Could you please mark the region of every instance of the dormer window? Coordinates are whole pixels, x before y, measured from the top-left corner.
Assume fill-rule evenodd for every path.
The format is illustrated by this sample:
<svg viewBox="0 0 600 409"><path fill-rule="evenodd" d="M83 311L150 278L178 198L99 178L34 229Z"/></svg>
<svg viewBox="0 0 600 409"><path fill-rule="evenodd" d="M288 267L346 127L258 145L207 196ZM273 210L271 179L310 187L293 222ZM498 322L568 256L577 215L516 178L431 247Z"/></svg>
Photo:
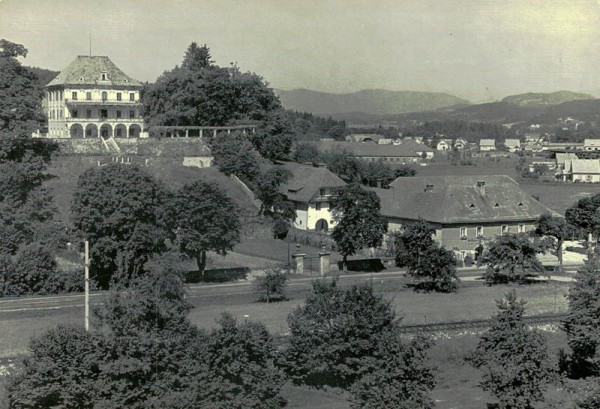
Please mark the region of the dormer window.
<svg viewBox="0 0 600 409"><path fill-rule="evenodd" d="M523 207L524 206L522 202L519 202L518 205L518 207Z"/></svg>
<svg viewBox="0 0 600 409"><path fill-rule="evenodd" d="M500 207L499 206L499 203L495 203L494 206L496 208Z"/></svg>
<svg viewBox="0 0 600 409"><path fill-rule="evenodd" d="M108 80L108 76L107 73L103 73L105 72L101 73L100 79L103 81L104 81Z"/></svg>
<svg viewBox="0 0 600 409"><path fill-rule="evenodd" d="M475 208L475 206L472 202L469 206L469 208Z"/></svg>

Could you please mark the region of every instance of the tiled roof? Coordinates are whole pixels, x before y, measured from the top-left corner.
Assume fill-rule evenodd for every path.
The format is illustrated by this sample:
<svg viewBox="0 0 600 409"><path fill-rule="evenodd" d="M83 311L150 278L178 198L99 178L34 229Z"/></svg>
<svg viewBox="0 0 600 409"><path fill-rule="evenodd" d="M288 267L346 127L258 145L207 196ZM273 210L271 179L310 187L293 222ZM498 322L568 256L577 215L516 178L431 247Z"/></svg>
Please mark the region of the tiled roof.
<svg viewBox="0 0 600 409"><path fill-rule="evenodd" d="M122 71L106 56L79 56L73 61L54 78L47 86L64 85L85 85L126 86L141 87L142 84L136 80L128 76ZM101 73L107 73L107 80L101 80Z"/></svg>
<svg viewBox="0 0 600 409"><path fill-rule="evenodd" d="M292 176L285 185L282 186L282 192L287 195L288 199L297 202L309 202L319 193L319 189L324 188L334 188L344 186L345 182L325 167L321 166L304 165L292 162L286 162L280 165L291 171Z"/></svg>
<svg viewBox="0 0 600 409"><path fill-rule="evenodd" d="M419 177L401 177L390 183L390 189L372 189L379 195L382 205L382 214L392 218L416 220L420 217L430 222L443 224L534 220L550 210L521 189L517 182L507 176L438 176L432 177L423 176ZM484 182L483 188L477 186Z"/></svg>
<svg viewBox="0 0 600 409"><path fill-rule="evenodd" d="M321 141L316 144L317 148L321 151L339 151L346 150L358 157L419 157L422 152L433 152L433 149L421 144L419 144L411 140L405 140L400 144L373 144L346 142L325 142Z"/></svg>
<svg viewBox="0 0 600 409"><path fill-rule="evenodd" d="M520 147L520 140L518 139L506 139L504 145L507 147Z"/></svg>

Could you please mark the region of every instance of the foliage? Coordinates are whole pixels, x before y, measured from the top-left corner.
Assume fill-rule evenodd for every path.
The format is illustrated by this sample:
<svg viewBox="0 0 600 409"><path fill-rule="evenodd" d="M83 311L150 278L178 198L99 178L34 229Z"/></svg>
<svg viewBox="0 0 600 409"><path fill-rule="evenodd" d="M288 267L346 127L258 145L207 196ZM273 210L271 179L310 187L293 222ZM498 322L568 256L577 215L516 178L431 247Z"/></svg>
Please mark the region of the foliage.
<svg viewBox="0 0 600 409"><path fill-rule="evenodd" d="M287 237L290 229L290 221L280 216L276 215L273 220L272 230L273 238L283 240Z"/></svg>
<svg viewBox="0 0 600 409"><path fill-rule="evenodd" d="M540 249L535 245L531 241L527 234L523 233L513 234L508 233L497 237L490 242L487 255L485 261L488 266L485 276L486 282L490 284L519 281L525 279L527 275L542 271L542 266L536 256Z"/></svg>
<svg viewBox="0 0 600 409"><path fill-rule="evenodd" d="M499 310L490 329L482 336L474 352L467 357L467 361L476 368L483 371L481 385L483 389L492 393L498 400L501 409L532 409L534 403L543 400L544 385L553 379L553 370L550 366L545 337L535 329L529 329L523 319L526 301L517 300L516 293L512 291L506 295L505 299L496 301Z"/></svg>
<svg viewBox="0 0 600 409"><path fill-rule="evenodd" d="M568 359L568 366L567 371L569 376L577 378L600 374L600 261L597 256L591 256L578 271L574 277L575 281L568 294L569 306L569 314L563 323L571 353Z"/></svg>
<svg viewBox="0 0 600 409"><path fill-rule="evenodd" d="M58 327L31 341L33 355L25 359L18 372L10 382L8 394L11 407L36 408L41 407L88 408L170 408L181 409L194 407L271 409L282 407L285 402L278 394L285 379L273 364L272 354L274 347L271 337L262 325L248 322L238 325L230 315L224 315L217 328L209 333L193 328L185 318L190 307L186 300L181 279L171 271L165 270L160 274L152 274L144 278L134 278L128 288L114 288L98 311L93 331L86 332L76 327Z"/></svg>
<svg viewBox="0 0 600 409"><path fill-rule="evenodd" d="M310 143L298 143L295 148L293 152L292 159L299 163L310 163L312 164L320 162L320 153L316 147L316 146Z"/></svg>
<svg viewBox="0 0 600 409"><path fill-rule="evenodd" d="M184 186L166 203L164 220L165 228L169 228L175 236L175 241L181 253L196 259L200 275L204 278L204 270L206 263L206 251L212 251L225 256L240 239L241 224L239 218L239 211L236 205L216 183L209 183L198 181Z"/></svg>
<svg viewBox="0 0 600 409"><path fill-rule="evenodd" d="M394 172L390 166L380 161L374 162L361 162L360 171L360 182L364 185L374 187L388 187L391 182L395 179Z"/></svg>
<svg viewBox="0 0 600 409"><path fill-rule="evenodd" d="M600 236L600 193L593 196L581 199L575 204L566 210L565 215L566 221L570 224L586 232L597 237Z"/></svg>
<svg viewBox="0 0 600 409"><path fill-rule="evenodd" d="M411 167L407 166L403 166L396 168L394 171L394 178L403 177L409 177L416 176L417 173L415 169Z"/></svg>
<svg viewBox="0 0 600 409"><path fill-rule="evenodd" d="M112 277L118 270L124 278L143 272L143 266L151 254L164 251L166 234L158 225L158 211L166 200L167 193L160 183L136 166L112 164L101 168L90 168L80 176L77 188L74 193L71 207L73 224L78 234L90 240L91 276L97 281L101 288L107 288Z"/></svg>
<svg viewBox="0 0 600 409"><path fill-rule="evenodd" d="M254 288L260 295L260 300L269 303L275 300L285 300L286 296L286 291L288 276L284 270L280 269L272 269L270 268L265 270L264 274L257 277L254 283Z"/></svg>
<svg viewBox="0 0 600 409"><path fill-rule="evenodd" d="M346 290L339 288L336 281L331 281L313 281L312 292L307 297L304 305L297 307L288 317L290 332L289 344L282 354L281 364L294 382L320 387L326 385L347 388L368 371L366 360L374 359L379 352L377 340L380 335L395 328L400 323L389 303L379 295L368 285L354 285Z"/></svg>
<svg viewBox="0 0 600 409"><path fill-rule="evenodd" d="M365 247L378 247L382 244L383 236L387 230L387 223L380 213L380 199L374 192L365 190L355 183L340 188L330 202L330 207L333 219L336 223L331 236L337 244L337 249L343 257L343 263L345 264L348 256L354 254L359 250Z"/></svg>
<svg viewBox="0 0 600 409"><path fill-rule="evenodd" d="M350 153L346 151L342 151L340 152L328 152L323 154L323 158L329 170L347 182L360 182L360 178L361 162Z"/></svg>
<svg viewBox="0 0 600 409"><path fill-rule="evenodd" d="M568 224L564 218L554 216L548 213L542 215L536 224L535 234L541 237L547 236L552 239L550 245L558 259L561 271L563 267L562 246L565 240L572 236L574 232L574 228L569 224Z"/></svg>
<svg viewBox="0 0 600 409"><path fill-rule="evenodd" d="M57 265L52 254L43 246L37 243L33 243L23 248L17 256L15 261L6 272L4 293L10 295L49 294L60 292L61 287L58 275Z"/></svg>
<svg viewBox="0 0 600 409"><path fill-rule="evenodd" d="M414 224L406 226L402 232L393 236L396 266L407 267L407 274L422 281L415 286L415 290L447 292L455 291L457 287L456 261L453 252L442 247L433 240L435 229L422 218Z"/></svg>
<svg viewBox="0 0 600 409"><path fill-rule="evenodd" d="M272 160L281 159L287 159L291 151L292 146L295 140L295 135L292 130L291 122L285 111L281 110L277 110L266 114L254 133L249 134L249 139L253 144L262 157Z"/></svg>
<svg viewBox="0 0 600 409"><path fill-rule="evenodd" d="M435 385L435 375L434 370L428 360L427 351L432 345L432 341L422 336L418 336L406 343L400 338L397 331L389 331L378 336L376 341L377 347L376 355L366 365L370 366L368 373L355 382L350 389L351 408L406 409L420 408L431 409L437 407L429 394Z"/></svg>
<svg viewBox="0 0 600 409"><path fill-rule="evenodd" d="M288 169L280 166L271 166L269 169L262 173L256 182L255 189L256 196L261 202L261 206L259 213L264 215L273 214L280 214L283 218L291 219L295 217L295 211L287 212L281 215L281 210L287 210L291 208L285 204L286 198L285 194L281 190L281 186L287 182L292 175Z"/></svg>
<svg viewBox="0 0 600 409"><path fill-rule="evenodd" d="M234 132L230 135L222 134L218 135L212 142L211 148L214 159L214 164L218 167L220 171L229 176L232 174L237 176L245 183L252 186L255 182L260 173L260 169L259 165L260 157L258 153L245 135L240 132Z"/></svg>

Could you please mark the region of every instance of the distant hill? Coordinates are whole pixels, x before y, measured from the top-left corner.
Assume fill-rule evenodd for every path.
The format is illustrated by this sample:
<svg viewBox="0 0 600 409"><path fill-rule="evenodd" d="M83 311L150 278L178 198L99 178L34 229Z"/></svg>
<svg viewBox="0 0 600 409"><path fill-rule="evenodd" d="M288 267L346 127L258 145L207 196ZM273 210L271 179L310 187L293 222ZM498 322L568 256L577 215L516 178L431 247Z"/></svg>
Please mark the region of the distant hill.
<svg viewBox="0 0 600 409"><path fill-rule="evenodd" d="M501 101L506 103L523 107L542 107L561 104L567 102L581 100L590 100L595 98L592 95L567 91L564 90L551 93L527 93L509 96L506 97Z"/></svg>
<svg viewBox="0 0 600 409"><path fill-rule="evenodd" d="M468 101L449 94L442 93L404 91L392 91L376 89L364 90L352 93L338 94L320 92L304 89L298 89L290 91L275 90L285 108L293 110L310 112L314 114L327 116L333 115L338 119L345 119L350 116L358 116L363 114L374 115L384 115L431 110L461 104L468 104Z"/></svg>

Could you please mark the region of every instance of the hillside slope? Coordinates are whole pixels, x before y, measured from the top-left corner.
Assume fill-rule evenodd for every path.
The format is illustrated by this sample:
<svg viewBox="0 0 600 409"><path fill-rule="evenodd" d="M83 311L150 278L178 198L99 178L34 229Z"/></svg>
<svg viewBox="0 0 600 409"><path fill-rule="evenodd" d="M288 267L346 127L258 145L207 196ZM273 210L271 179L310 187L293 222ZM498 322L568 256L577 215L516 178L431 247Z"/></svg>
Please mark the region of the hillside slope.
<svg viewBox="0 0 600 409"><path fill-rule="evenodd" d="M514 95L505 97L501 102L502 102L523 107L543 107L551 105L556 105L572 101L595 99L592 95L588 94L578 93L563 90L551 93L527 93Z"/></svg>
<svg viewBox="0 0 600 409"><path fill-rule="evenodd" d="M376 89L358 91L353 93L337 94L302 89L290 90L292 91L275 90L285 108L298 111L309 112L318 115L331 115L347 113L359 113L381 115L430 110L455 105L468 103L468 101L449 94L442 93L404 91L392 91Z"/></svg>

